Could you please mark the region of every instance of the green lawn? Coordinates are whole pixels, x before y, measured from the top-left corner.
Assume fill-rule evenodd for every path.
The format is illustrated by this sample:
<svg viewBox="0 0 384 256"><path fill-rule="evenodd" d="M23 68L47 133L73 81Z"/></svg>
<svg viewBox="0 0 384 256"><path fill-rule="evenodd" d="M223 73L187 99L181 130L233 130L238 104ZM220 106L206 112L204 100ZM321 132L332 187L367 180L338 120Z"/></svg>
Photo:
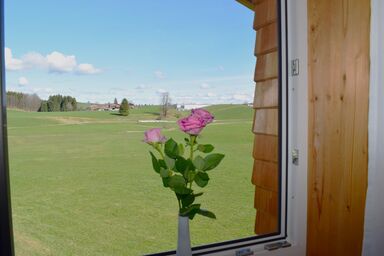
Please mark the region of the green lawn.
<svg viewBox="0 0 384 256"><path fill-rule="evenodd" d="M182 140L183 134L179 132L175 123L160 124L146 123L138 123L137 119L156 119L156 108L133 109L130 116L126 118L106 112L32 113L8 110L10 172L16 255L82 255L137 255L175 249L177 225L177 203L172 192L163 188L159 177L152 169L148 153L149 147L141 141L145 130L151 127L160 126L164 128L166 136ZM251 184L252 157L251 157L253 137L251 132L252 108L233 104L209 107L217 117L217 121L206 128L199 141L216 145L217 151L227 154L220 167L212 171L210 184L202 190L206 194L198 200L208 209L216 213L218 220L212 220L197 216L191 224L191 237L194 245L199 245L250 236L253 231L255 212L253 205L254 188Z"/></svg>

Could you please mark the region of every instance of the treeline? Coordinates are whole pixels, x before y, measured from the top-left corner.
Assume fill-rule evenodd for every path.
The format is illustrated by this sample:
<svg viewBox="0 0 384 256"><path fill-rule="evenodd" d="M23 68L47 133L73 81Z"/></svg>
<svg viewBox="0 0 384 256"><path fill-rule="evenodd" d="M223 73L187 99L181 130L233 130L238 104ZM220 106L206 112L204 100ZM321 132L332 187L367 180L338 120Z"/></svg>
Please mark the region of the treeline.
<svg viewBox="0 0 384 256"><path fill-rule="evenodd" d="M41 112L57 112L76 111L77 109L77 102L75 98L70 96L54 95L53 95L49 97L47 101L42 101L40 107L38 111Z"/></svg>
<svg viewBox="0 0 384 256"><path fill-rule="evenodd" d="M18 92L8 91L7 94L7 107L10 108L14 108L23 110L28 111L37 111L40 109L42 100L35 94L29 94Z"/></svg>

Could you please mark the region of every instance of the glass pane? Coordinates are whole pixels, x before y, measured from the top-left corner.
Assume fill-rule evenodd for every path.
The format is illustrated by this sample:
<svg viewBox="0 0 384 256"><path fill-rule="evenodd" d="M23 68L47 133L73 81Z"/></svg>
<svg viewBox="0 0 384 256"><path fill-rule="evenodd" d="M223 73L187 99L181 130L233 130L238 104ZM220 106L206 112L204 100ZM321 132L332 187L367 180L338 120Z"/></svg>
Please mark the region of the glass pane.
<svg viewBox="0 0 384 256"><path fill-rule="evenodd" d="M96 2L92 1L36 2L6 1L6 50L8 126L11 188L16 255L139 255L176 249L178 205L174 192L164 187L160 175L154 171L148 150L154 150L143 141L145 130L160 127L164 135L184 144L184 137L191 138L180 130L177 121L189 115L192 109L203 108L213 114L215 120L206 127L197 138L199 143L215 145L214 152L224 154L224 160L213 170L206 171L210 177L208 186L201 188L194 183L192 188L205 194L195 199L202 207L215 213L217 220L198 215L190 223L192 247L273 233L278 230L279 164L278 127L280 115L279 109L278 54L276 1L265 1L255 6L256 14L235 1L202 1L185 2L166 0L162 1L126 1ZM121 110L127 98L128 114ZM195 151L195 155L207 156L204 152ZM185 159L190 154L186 147ZM254 53L257 57L256 72ZM255 91L253 76L257 83Z"/></svg>

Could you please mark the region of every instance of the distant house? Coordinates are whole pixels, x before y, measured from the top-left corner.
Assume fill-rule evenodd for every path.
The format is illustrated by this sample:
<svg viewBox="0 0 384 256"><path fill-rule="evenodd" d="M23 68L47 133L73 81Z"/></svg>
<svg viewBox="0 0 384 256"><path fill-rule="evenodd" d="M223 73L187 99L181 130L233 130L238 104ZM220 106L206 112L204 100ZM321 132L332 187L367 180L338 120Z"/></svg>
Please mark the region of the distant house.
<svg viewBox="0 0 384 256"><path fill-rule="evenodd" d="M91 104L90 106L90 110L93 111L119 111L120 107L120 104L108 103L104 104ZM135 106L133 103L129 103L129 107L132 108L136 107Z"/></svg>
<svg viewBox="0 0 384 256"><path fill-rule="evenodd" d="M194 109L203 108L211 105L207 104L178 104L177 106L177 110L180 111L186 111Z"/></svg>
<svg viewBox="0 0 384 256"><path fill-rule="evenodd" d="M93 111L117 111L119 109L120 105L118 104L113 104L107 103L109 104L91 104L90 108L92 112Z"/></svg>

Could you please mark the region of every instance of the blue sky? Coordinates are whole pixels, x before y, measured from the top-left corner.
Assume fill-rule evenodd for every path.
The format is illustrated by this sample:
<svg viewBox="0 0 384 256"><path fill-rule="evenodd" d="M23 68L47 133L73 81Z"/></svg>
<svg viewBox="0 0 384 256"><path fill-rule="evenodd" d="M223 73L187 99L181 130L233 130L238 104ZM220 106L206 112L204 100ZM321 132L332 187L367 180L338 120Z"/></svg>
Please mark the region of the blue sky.
<svg viewBox="0 0 384 256"><path fill-rule="evenodd" d="M252 29L253 16L251 11L241 5L234 0L197 0L191 1L161 0L80 0L36 0L32 1L20 0L5 0L5 34L7 78L7 89L37 94L44 99L49 95L58 93L75 96L80 102L110 102L116 97L119 101L124 97L137 104L159 104L160 93L168 91L174 103L240 103L252 101L254 86L252 80L255 61L253 54L255 33Z"/></svg>

